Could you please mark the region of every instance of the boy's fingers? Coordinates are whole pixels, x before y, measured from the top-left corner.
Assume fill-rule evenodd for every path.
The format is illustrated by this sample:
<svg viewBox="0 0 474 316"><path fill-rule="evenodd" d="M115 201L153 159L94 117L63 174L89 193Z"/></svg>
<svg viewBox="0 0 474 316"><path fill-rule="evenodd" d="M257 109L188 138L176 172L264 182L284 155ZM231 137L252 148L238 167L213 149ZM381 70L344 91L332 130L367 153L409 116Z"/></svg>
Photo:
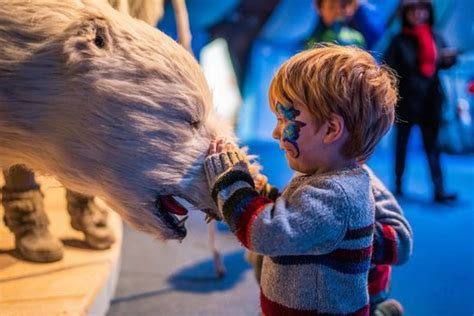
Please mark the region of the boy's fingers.
<svg viewBox="0 0 474 316"><path fill-rule="evenodd" d="M223 137L219 137L215 139L210 143L208 154L214 154L219 153L225 151L238 151L238 147L234 144L227 140L227 138Z"/></svg>
<svg viewBox="0 0 474 316"><path fill-rule="evenodd" d="M234 151L238 148L235 145L229 142L226 142L225 145L225 150L228 151Z"/></svg>
<svg viewBox="0 0 474 316"><path fill-rule="evenodd" d="M216 141L214 140L212 141L211 142L209 148L209 152L207 153L212 154L216 153Z"/></svg>
<svg viewBox="0 0 474 316"><path fill-rule="evenodd" d="M216 148L217 152L221 152L224 151L225 141L225 139L220 139L217 144Z"/></svg>

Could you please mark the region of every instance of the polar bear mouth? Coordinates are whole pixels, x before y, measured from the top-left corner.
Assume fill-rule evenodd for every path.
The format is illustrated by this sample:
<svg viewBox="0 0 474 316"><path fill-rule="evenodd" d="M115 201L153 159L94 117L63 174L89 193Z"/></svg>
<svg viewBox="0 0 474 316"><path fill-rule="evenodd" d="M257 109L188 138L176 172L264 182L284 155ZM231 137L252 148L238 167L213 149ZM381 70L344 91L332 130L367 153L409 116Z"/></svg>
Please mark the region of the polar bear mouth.
<svg viewBox="0 0 474 316"><path fill-rule="evenodd" d="M187 233L185 226L185 223L188 218L188 210L171 195L164 195L157 198L155 204L156 210L155 214L166 226L174 231L178 239L184 239Z"/></svg>
<svg viewBox="0 0 474 316"><path fill-rule="evenodd" d="M176 239L181 240L185 238L187 232L185 226L185 221L189 218L188 214L189 210L193 211L194 210L203 212L206 215L205 218L206 223L208 224L213 220L221 221L223 219L215 209L208 208L200 209L202 208L197 208L187 199L181 196L169 195L159 195L155 202L155 216L166 225L166 226L174 231Z"/></svg>

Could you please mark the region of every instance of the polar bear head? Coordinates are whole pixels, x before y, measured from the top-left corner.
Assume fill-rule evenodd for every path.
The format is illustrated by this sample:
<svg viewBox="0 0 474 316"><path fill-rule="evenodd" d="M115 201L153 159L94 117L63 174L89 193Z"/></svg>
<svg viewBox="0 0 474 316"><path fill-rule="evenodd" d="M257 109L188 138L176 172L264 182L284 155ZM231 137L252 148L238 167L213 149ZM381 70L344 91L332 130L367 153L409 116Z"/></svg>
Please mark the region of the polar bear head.
<svg viewBox="0 0 474 316"><path fill-rule="evenodd" d="M228 124L217 119L213 110L211 93L199 65L191 55L171 39L153 27L114 10L109 6L93 0L82 1L43 0L39 1L7 0L0 12L0 29L6 34L0 42L0 109L9 121L3 128L4 134L16 144L4 152L12 160L55 175L66 186L77 191L101 197L126 220L137 228L163 239L183 239L187 231L179 215L185 215L168 197L172 195L184 198L197 209L211 209L213 205L206 182L203 163L211 139L219 134L234 139ZM9 147L8 142L2 141L1 147ZM208 211L219 218L218 212Z"/></svg>

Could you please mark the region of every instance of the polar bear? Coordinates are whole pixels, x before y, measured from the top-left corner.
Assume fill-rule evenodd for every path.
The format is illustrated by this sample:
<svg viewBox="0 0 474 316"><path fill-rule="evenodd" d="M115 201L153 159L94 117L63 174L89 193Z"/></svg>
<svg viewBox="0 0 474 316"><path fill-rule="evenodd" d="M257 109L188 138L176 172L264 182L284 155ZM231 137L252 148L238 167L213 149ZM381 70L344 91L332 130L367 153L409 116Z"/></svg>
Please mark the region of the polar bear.
<svg viewBox="0 0 474 316"><path fill-rule="evenodd" d="M213 217L221 216L214 211L202 165L210 140L219 134L234 139L229 125L217 118L213 110L211 93L198 64L187 51L161 32L145 23L116 11L104 3L92 0L3 0L0 9L0 167L22 163L42 173L52 174L68 188L81 193L100 197L134 227L163 239L183 239L187 233L181 216L185 213L170 196L177 196L185 199L197 209L204 210Z"/></svg>

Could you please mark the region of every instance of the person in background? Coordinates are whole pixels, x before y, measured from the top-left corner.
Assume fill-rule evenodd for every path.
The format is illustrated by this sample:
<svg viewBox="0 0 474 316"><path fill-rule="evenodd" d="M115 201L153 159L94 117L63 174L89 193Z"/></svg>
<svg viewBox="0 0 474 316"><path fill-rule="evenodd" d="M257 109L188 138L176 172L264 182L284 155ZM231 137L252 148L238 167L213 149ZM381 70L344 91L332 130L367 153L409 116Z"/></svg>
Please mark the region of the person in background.
<svg viewBox="0 0 474 316"><path fill-rule="evenodd" d="M434 189L434 201L444 203L456 200L458 195L445 192L443 177L440 162L440 152L437 141L442 115L442 106L444 99L444 95L438 74L439 70L451 67L456 62L456 52L447 48L443 39L433 31L434 19L433 8L431 0L403 0L401 5L402 31L392 39L384 57L385 62L398 73L400 98L397 110L398 121L396 125L395 186L395 194L403 196L403 175L405 170L406 150L410 133L413 126L418 125L421 130L424 148L426 153Z"/></svg>
<svg viewBox="0 0 474 316"><path fill-rule="evenodd" d="M366 48L366 42L364 36L359 32L348 25L349 19L353 16L358 4L357 0L315 0L314 3L320 18L320 22L317 26L315 30L306 43L306 47L309 48L313 47L317 43L327 42L336 43L343 46L354 45L362 48Z"/></svg>

